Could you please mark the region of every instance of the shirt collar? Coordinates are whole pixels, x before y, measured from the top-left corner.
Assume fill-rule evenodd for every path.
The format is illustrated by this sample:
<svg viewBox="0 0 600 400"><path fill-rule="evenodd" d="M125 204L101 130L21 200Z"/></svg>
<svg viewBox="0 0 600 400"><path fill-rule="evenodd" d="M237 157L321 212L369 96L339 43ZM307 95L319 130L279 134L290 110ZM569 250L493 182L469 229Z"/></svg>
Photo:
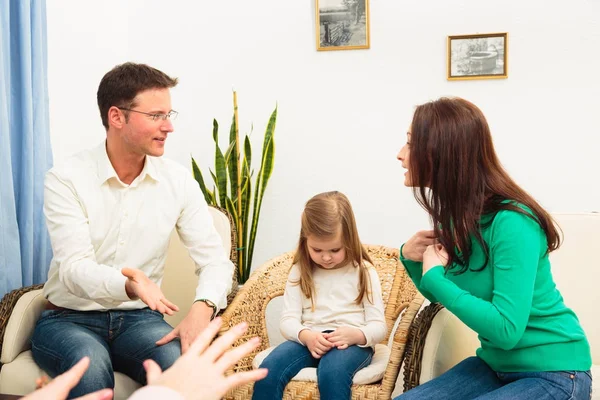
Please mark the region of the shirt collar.
<svg viewBox="0 0 600 400"><path fill-rule="evenodd" d="M145 164L140 176L141 179L145 179L146 176L148 176L154 180L159 182L159 177L158 170L156 166L156 157L146 156L145 159Z"/></svg>
<svg viewBox="0 0 600 400"><path fill-rule="evenodd" d="M94 156L97 162L99 182L101 184L114 177L119 178L111 163L108 157L106 150L106 141L104 141L94 150Z"/></svg>
<svg viewBox="0 0 600 400"><path fill-rule="evenodd" d="M119 182L120 180L108 157L106 149L106 140L100 145L98 146L94 153L94 157L96 158L98 170L99 183L103 184L111 178L116 178ZM141 182L148 176L156 181L159 181L159 175L155 163L154 157L146 156L144 166L139 176L134 181Z"/></svg>

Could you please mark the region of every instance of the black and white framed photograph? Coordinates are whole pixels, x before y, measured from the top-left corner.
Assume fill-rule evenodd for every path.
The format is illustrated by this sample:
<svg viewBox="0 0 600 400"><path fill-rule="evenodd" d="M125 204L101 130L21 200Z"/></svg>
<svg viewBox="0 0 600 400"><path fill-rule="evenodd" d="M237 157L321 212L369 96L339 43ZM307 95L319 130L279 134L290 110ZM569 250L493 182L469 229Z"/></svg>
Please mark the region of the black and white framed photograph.
<svg viewBox="0 0 600 400"><path fill-rule="evenodd" d="M335 50L368 49L370 45L369 38L369 0L316 0L316 28L317 50L322 51Z"/></svg>
<svg viewBox="0 0 600 400"><path fill-rule="evenodd" d="M448 36L447 67L447 80L488 79L500 79L509 77L507 69L508 63L508 33L492 33L490 34L476 34L470 35Z"/></svg>

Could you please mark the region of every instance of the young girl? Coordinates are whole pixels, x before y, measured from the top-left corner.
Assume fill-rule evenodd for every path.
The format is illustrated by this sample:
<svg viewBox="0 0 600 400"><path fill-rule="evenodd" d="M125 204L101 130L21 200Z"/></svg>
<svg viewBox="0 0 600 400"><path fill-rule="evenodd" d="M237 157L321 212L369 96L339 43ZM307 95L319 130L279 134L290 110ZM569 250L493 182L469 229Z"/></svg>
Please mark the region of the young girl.
<svg viewBox="0 0 600 400"><path fill-rule="evenodd" d="M535 200L513 181L502 167L495 153L487 121L479 108L466 100L444 98L416 107L406 144L397 157L408 170L405 174L405 185L413 188L417 200L430 215L435 230L418 232L401 247L401 259L417 288L432 302L439 302L478 334L481 344L474 357L468 358L439 377L401 395L398 399L496 400L501 399L558 399L589 400L591 388L591 357L589 344L574 312L566 306L553 281L548 254L559 247L560 237L551 217Z"/></svg>
<svg viewBox="0 0 600 400"><path fill-rule="evenodd" d="M287 383L304 367L317 367L318 386L321 400L350 399L353 375L360 369L370 364L375 344L383 340L387 332L379 277L359 239L353 211L346 196L338 192L329 192L317 195L308 201L302 215L299 244L285 289L283 311L280 323L281 332L287 340L273 350L260 366L269 370L266 379L255 383L253 400L281 400Z"/></svg>

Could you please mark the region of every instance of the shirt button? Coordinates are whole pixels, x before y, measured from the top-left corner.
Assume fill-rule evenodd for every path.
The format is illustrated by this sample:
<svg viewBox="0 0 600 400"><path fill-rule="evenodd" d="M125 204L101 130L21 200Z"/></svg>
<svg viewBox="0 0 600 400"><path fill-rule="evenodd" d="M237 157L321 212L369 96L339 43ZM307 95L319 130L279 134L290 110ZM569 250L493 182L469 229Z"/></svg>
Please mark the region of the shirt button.
<svg viewBox="0 0 600 400"><path fill-rule="evenodd" d="M122 240L118 243L121 245L124 245L125 242Z"/></svg>

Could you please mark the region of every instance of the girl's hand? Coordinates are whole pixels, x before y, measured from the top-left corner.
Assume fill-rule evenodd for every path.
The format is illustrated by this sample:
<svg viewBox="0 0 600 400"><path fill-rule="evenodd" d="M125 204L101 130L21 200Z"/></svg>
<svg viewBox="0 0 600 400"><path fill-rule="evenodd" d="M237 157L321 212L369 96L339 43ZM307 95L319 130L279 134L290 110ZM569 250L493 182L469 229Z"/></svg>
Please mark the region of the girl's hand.
<svg viewBox="0 0 600 400"><path fill-rule="evenodd" d="M331 349L334 345L324 336L328 334L324 334L320 332L316 332L306 329L301 331L299 335L299 339L304 343L309 350L311 354L314 358L319 359Z"/></svg>
<svg viewBox="0 0 600 400"><path fill-rule="evenodd" d="M441 244L437 244L433 245L428 245L423 255L423 275L432 268L439 265L446 266L448 262L448 254L444 248Z"/></svg>
<svg viewBox="0 0 600 400"><path fill-rule="evenodd" d="M424 231L419 231L414 235L406 242L402 248L402 256L407 259L417 262L422 262L424 253L427 247L436 243L436 237L433 230L428 230Z"/></svg>
<svg viewBox="0 0 600 400"><path fill-rule="evenodd" d="M324 334L324 337L332 343L336 347L339 349L345 349L353 345L362 345L366 344L366 339L364 333L360 329L352 327L345 326L337 328L334 332Z"/></svg>

